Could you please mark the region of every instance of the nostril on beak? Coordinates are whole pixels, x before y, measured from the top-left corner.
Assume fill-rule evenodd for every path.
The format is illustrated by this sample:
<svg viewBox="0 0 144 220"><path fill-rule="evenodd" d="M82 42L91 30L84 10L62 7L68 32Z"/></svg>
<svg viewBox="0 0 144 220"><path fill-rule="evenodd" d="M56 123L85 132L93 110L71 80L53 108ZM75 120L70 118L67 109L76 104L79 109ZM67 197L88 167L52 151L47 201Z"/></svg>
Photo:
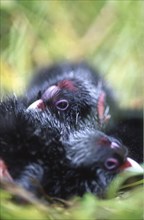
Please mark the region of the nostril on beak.
<svg viewBox="0 0 144 220"><path fill-rule="evenodd" d="M119 164L118 160L113 158L110 158L106 160L105 165L106 169L111 170L116 169L119 165Z"/></svg>

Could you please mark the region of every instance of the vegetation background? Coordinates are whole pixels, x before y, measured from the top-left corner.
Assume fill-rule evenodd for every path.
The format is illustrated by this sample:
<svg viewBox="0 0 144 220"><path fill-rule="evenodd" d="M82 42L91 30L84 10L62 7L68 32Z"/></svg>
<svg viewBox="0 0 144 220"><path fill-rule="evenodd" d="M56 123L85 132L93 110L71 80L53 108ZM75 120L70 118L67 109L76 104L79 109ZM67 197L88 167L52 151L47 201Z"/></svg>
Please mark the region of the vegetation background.
<svg viewBox="0 0 144 220"><path fill-rule="evenodd" d="M63 60L75 61L86 60L100 71L108 81L109 84L113 87L121 107L142 108L143 103L144 49L144 1L140 0L0 0L0 91L1 99L7 93L13 93L20 94L24 92L27 84L34 73L34 69L40 66L49 64ZM59 206L54 207L50 207L40 204L31 198L27 198L31 205L25 207L19 206L11 201L11 195L17 193L17 191L8 186L6 191L1 191L1 210L0 214L3 219L17 219L21 220L28 219L108 219L142 219L143 211L143 200L141 191L144 189L141 187L125 194L121 197L114 198L121 182L126 177L120 175L113 186L111 186L107 200L102 201L90 195L86 195L83 199L78 199L71 201L71 207L66 210Z"/></svg>
<svg viewBox="0 0 144 220"><path fill-rule="evenodd" d="M140 0L60 0L0 0L0 33L1 65L1 95L8 91L18 93L22 93L33 73L33 70L39 66L48 64L63 60L75 60L73 61L85 60L101 71L101 72L113 87L121 105L125 107L129 106L138 108L142 106L143 95L144 55L144 2Z"/></svg>

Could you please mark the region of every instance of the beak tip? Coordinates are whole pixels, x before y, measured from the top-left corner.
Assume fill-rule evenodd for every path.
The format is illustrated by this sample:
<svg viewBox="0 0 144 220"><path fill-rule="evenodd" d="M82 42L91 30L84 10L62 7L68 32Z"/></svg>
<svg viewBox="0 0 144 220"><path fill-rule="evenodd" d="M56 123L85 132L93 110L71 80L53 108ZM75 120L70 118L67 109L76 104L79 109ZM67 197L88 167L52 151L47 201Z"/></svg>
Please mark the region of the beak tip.
<svg viewBox="0 0 144 220"><path fill-rule="evenodd" d="M30 105L27 109L27 111L31 110L35 110L39 109L40 110L44 110L45 108L43 100L39 99L40 100L37 100Z"/></svg>
<svg viewBox="0 0 144 220"><path fill-rule="evenodd" d="M127 170L125 171L130 171L135 169L136 171L143 172L144 171L142 167L134 160L128 157L127 158L125 162L120 168L121 171Z"/></svg>

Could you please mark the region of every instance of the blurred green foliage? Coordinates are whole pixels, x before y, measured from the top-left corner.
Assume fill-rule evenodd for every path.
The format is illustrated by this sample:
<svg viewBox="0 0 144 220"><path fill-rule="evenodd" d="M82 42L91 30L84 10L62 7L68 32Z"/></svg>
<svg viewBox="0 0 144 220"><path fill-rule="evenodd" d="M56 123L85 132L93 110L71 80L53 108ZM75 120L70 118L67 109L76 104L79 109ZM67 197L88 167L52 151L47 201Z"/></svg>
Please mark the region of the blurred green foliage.
<svg viewBox="0 0 144 220"><path fill-rule="evenodd" d="M32 75L34 69L39 66L48 64L63 60L75 60L73 61L85 60L101 71L108 81L114 88L116 94L121 105L126 107L128 106L138 108L142 106L143 94L143 85L144 55L143 51L144 47L144 2L128 0L121 1L107 0L96 1L88 0L77 0L73 1L67 0L1 0L0 5L0 29L1 63L1 97L8 91L19 93L23 92L28 82Z"/></svg>
<svg viewBox="0 0 144 220"><path fill-rule="evenodd" d="M114 180L108 190L108 195L106 199L99 199L95 196L88 193L82 198L75 197L68 201L60 200L56 200L55 203L47 203L46 201L37 199L27 192L16 186L7 183L5 186L5 191L4 189L0 191L1 197L1 211L0 215L2 220L31 220L29 219L41 220L89 220L142 220L143 216L143 195L144 189L141 184L136 184L138 183L136 180L138 177L142 176L142 173L134 171L122 173ZM118 191L121 187L123 181L130 177L136 177L134 185L138 187L136 187L120 194ZM18 202L12 198L17 195L19 198Z"/></svg>

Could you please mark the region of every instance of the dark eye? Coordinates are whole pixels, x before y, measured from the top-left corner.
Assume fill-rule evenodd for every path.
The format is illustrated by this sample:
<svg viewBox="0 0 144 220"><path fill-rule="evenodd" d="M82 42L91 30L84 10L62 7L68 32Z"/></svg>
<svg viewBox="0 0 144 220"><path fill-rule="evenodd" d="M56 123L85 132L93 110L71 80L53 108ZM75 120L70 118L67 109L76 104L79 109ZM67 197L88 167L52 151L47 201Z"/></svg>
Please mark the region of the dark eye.
<svg viewBox="0 0 144 220"><path fill-rule="evenodd" d="M67 100L63 99L64 100L60 100L55 103L56 106L58 110L66 110L68 108L69 104Z"/></svg>

